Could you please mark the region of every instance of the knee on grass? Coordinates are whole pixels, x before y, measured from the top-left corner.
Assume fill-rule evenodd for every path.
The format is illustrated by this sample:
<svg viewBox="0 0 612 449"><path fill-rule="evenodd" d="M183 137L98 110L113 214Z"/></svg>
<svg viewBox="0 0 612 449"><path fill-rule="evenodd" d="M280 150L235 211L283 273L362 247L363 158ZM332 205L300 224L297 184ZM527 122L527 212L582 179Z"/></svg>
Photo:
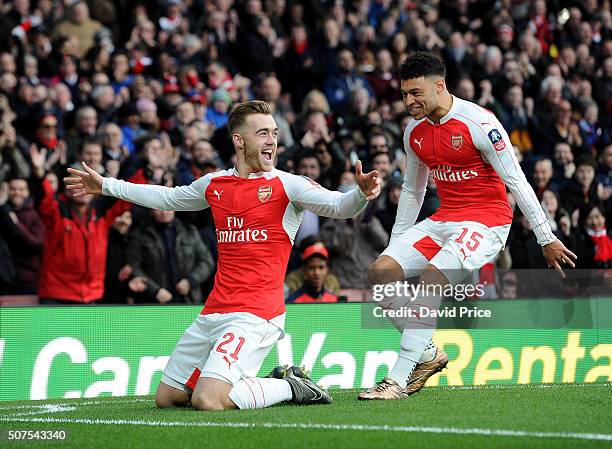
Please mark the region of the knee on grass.
<svg viewBox="0 0 612 449"><path fill-rule="evenodd" d="M172 399L172 398L156 396L155 401L157 408L163 409L166 408L171 408L184 407L188 406L190 402L188 397L184 400L177 401Z"/></svg>
<svg viewBox="0 0 612 449"><path fill-rule="evenodd" d="M193 395L191 401L192 405L196 410L205 411L215 411L228 410L236 408L233 402L229 398L215 398L205 395Z"/></svg>
<svg viewBox="0 0 612 449"><path fill-rule="evenodd" d="M190 405L190 398L189 394L183 391L175 390L166 390L159 388L156 394L155 401L157 408L166 408L185 407Z"/></svg>

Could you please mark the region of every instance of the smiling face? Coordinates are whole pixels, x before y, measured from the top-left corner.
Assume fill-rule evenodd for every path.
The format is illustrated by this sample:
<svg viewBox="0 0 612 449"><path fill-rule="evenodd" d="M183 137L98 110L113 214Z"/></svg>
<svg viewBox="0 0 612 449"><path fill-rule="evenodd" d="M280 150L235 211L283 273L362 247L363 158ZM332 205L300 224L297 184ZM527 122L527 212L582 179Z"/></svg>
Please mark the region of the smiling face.
<svg viewBox="0 0 612 449"><path fill-rule="evenodd" d="M29 190L27 181L23 179L14 179L9 182L9 200L16 209L20 209L29 197Z"/></svg>
<svg viewBox="0 0 612 449"><path fill-rule="evenodd" d="M401 85L401 89L403 100L410 114L414 119L419 120L432 113L438 109L441 95L445 88L445 82L443 78L436 76L429 76L402 80Z"/></svg>
<svg viewBox="0 0 612 449"><path fill-rule="evenodd" d="M590 229L597 231L605 229L605 217L602 213L598 207L594 207L588 215L585 220L585 225Z"/></svg>
<svg viewBox="0 0 612 449"><path fill-rule="evenodd" d="M243 152L247 168L250 172L271 171L274 167L274 160L277 149L277 144L278 128L274 119L271 115L256 113L246 117L245 122L232 136L237 153Z"/></svg>

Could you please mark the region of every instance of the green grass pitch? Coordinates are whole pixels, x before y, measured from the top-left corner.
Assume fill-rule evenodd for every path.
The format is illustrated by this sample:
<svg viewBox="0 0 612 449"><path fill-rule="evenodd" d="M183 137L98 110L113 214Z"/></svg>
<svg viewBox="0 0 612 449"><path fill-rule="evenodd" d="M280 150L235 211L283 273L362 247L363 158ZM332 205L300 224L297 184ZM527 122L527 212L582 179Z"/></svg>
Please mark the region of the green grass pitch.
<svg viewBox="0 0 612 449"><path fill-rule="evenodd" d="M600 384L585 384L471 387L431 387L405 400L381 402L357 402L356 391L333 390L334 404L326 406L301 406L282 405L260 410L217 412L198 412L190 409L156 410L152 397L131 397L9 402L0 403L0 447L83 448L158 448L171 449L194 448L256 448L269 449L330 448L334 449L351 448L471 448L612 448L612 383ZM51 430L66 429L67 439L61 442L8 442L8 430L24 430L29 429Z"/></svg>

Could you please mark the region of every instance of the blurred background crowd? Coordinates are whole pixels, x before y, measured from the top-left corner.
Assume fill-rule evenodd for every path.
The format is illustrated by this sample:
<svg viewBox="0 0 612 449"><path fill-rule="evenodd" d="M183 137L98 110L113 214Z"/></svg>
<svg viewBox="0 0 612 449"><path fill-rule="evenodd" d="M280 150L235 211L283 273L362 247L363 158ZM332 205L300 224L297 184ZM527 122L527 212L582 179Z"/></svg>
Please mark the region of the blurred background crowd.
<svg viewBox="0 0 612 449"><path fill-rule="evenodd" d="M386 246L395 218L405 164L402 135L409 116L399 94L398 66L408 53L417 50L434 51L446 61L450 92L494 111L508 132L521 165L548 215L553 230L579 257L578 268L607 269L612 265L612 241L609 237L612 185L612 17L609 0L355 0L174 0L148 1L0 0L0 295L35 295L43 303L202 303L212 286L216 262L216 240L211 212L182 213L151 211L102 198L74 198L62 187L67 168L83 160L101 174L138 182L174 186L187 184L208 173L233 166L234 156L226 125L232 104L253 98L270 102L280 131L276 167L314 179L326 188L346 191L355 187L354 164L359 159L384 177L384 193L358 216L347 221L323 219L307 212L296 240L286 282L288 302L336 301L344 289L367 289L366 268ZM493 280L492 297L520 297L520 279L495 270L547 268L527 220L517 210L506 250L480 274ZM431 179L419 220L431 215L439 205L435 182Z"/></svg>

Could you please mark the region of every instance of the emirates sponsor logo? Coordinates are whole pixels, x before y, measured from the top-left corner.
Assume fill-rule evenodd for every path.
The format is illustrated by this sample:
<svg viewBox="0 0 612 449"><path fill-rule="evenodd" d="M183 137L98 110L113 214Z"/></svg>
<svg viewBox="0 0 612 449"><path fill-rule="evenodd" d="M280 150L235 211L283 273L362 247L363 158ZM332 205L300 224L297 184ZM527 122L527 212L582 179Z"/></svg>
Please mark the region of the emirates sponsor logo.
<svg viewBox="0 0 612 449"><path fill-rule="evenodd" d="M440 165L436 169L432 170L432 176L436 181L457 182L465 181L471 179L478 177L478 172L472 169L468 170L452 170L452 166Z"/></svg>
<svg viewBox="0 0 612 449"><path fill-rule="evenodd" d="M227 216L227 229L217 229L216 232L217 240L219 244L224 243L243 243L264 241L268 240L268 229L254 229L248 228L244 229L244 219L239 217Z"/></svg>

